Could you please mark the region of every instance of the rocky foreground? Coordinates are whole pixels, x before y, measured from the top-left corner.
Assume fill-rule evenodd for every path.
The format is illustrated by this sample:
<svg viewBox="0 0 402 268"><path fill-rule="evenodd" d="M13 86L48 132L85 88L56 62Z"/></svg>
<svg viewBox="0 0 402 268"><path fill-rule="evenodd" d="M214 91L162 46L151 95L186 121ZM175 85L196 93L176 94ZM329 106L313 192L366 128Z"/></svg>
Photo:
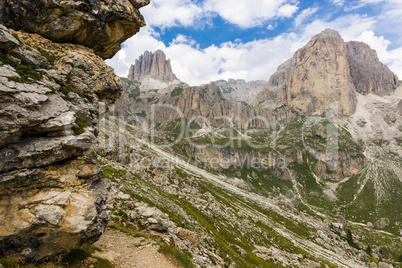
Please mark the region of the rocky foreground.
<svg viewBox="0 0 402 268"><path fill-rule="evenodd" d="M0 3L0 56L0 255L20 257L29 262L46 260L56 255L95 241L102 235L109 219L109 212L106 207L111 183L102 177L103 173L99 166L85 157L96 142L97 125L101 103L111 104L119 97L122 87L120 80L101 58L111 57L119 50L121 42L136 33L145 22L137 9L145 5L148 1L101 1L63 1L57 4L53 1L7 1Z"/></svg>

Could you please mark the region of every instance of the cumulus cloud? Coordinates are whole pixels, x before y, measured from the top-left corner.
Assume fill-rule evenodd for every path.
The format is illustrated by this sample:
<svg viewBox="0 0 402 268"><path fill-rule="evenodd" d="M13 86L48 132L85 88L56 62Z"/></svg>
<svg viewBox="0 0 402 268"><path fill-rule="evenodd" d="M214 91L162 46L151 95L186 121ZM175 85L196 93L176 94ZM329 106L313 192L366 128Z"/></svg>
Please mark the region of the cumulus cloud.
<svg viewBox="0 0 402 268"><path fill-rule="evenodd" d="M141 12L146 19L147 24L154 27L167 28L175 26L194 26L197 21L204 17L205 11L199 6L191 0L152 0L148 6L142 8Z"/></svg>
<svg viewBox="0 0 402 268"><path fill-rule="evenodd" d="M262 25L271 19L283 17L290 17L298 10L297 2L288 0L250 0L246 1L240 0L206 0L203 7L205 11L217 14L225 20L242 28L248 28Z"/></svg>
<svg viewBox="0 0 402 268"><path fill-rule="evenodd" d="M327 28L331 28L339 31L345 41L356 40L365 42L377 51L379 58L402 78L402 48L394 47L392 43L383 36L377 34L375 29L379 27L379 17L372 17L365 15L346 15L333 19L316 19L306 24L307 19L318 10L317 6L300 11L294 22L299 27L275 37L256 40L244 43L239 39L232 42L211 45L205 48L200 48L196 41L189 36L179 34L168 44L161 42L159 34L152 29L163 20L170 21L171 25L196 23L194 18L185 19L181 21L174 19L175 14L170 14L171 17L150 23L136 35L124 43L122 50L112 59L106 62L115 68L116 73L121 76L126 76L130 66L145 50L152 51L162 49L171 60L173 70L181 80L192 85L197 85L220 79L239 78L250 80L267 80L276 70L279 65L292 56L297 49L303 46L316 34ZM240 26L249 27L262 24L266 19L285 15L293 12L279 11L281 7L287 9L291 2L286 0L264 1L256 1L257 7L255 11L252 4L244 5L234 5L232 0L206 0L205 5L209 5L208 13L213 10L221 16ZM171 7L182 5L187 8L187 11L199 14L198 7L193 2L172 0ZM272 22L264 28L272 30L277 26L277 22ZM153 1L160 4L167 5L167 0ZM204 14L207 8L203 5ZM268 12L259 12L266 9Z"/></svg>
<svg viewBox="0 0 402 268"><path fill-rule="evenodd" d="M116 73L120 76L127 76L129 67L145 50L154 51L161 48L171 60L173 70L179 79L192 85L198 85L219 79L240 78L248 80L257 80L259 79L268 80L270 76L282 62L291 57L293 53L297 48L295 45L296 41L296 36L292 34L282 35L275 38L269 39L258 40L246 43L236 42L227 42L218 46L212 45L204 49L200 49L190 37L179 35L166 47L151 30L145 29L138 34L127 41L124 46L116 55L113 59L106 62L114 68Z"/></svg>

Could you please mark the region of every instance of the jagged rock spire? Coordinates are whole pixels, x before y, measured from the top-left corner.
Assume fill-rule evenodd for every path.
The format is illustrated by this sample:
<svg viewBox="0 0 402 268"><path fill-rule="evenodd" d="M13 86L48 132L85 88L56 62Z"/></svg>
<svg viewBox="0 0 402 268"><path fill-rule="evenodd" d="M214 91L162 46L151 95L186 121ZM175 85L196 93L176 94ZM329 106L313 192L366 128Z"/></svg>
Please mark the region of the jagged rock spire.
<svg viewBox="0 0 402 268"><path fill-rule="evenodd" d="M162 50L158 50L153 53L146 50L136 61L135 59L135 64L130 67L129 71L128 78L134 80L141 80L146 77L150 77L163 82L170 82L177 79L176 75L172 72L172 68L170 63L170 59L166 60L166 55Z"/></svg>

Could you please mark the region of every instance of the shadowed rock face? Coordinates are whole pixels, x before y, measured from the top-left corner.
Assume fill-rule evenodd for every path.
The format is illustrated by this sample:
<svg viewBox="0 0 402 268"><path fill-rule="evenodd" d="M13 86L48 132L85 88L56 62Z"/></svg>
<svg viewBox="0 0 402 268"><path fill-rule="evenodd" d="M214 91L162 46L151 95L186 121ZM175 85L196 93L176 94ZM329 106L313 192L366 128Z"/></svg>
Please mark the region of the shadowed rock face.
<svg viewBox="0 0 402 268"><path fill-rule="evenodd" d="M391 93L395 88L399 86L399 79L390 69L379 61L376 51L371 49L367 44L360 42L352 41L346 43L347 55L350 68L350 72L352 79L357 91L358 92L364 95L371 93L381 95L385 95Z"/></svg>
<svg viewBox="0 0 402 268"><path fill-rule="evenodd" d="M120 44L139 31L140 27L144 26L145 22L138 9L150 3L149 0L70 0L66 1L44 0L26 1L4 0L0 7L0 22L6 26L18 30L23 30L32 33L37 33L49 39L57 42L81 44L85 46L93 49L95 53L104 59L110 58L120 50Z"/></svg>
<svg viewBox="0 0 402 268"><path fill-rule="evenodd" d="M150 77L163 82L170 82L177 79L177 78L173 72L171 67L170 60L166 60L166 56L162 50L158 50L154 53L147 51L136 60L134 65L131 65L128 76L129 79L136 80L140 80L146 77Z"/></svg>

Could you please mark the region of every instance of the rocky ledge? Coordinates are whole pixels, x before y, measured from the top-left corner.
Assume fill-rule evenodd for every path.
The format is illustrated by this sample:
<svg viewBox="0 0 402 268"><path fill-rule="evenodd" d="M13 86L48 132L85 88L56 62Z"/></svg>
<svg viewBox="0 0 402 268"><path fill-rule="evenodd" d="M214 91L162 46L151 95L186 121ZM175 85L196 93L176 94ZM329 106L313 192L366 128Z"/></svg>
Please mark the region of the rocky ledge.
<svg viewBox="0 0 402 268"><path fill-rule="evenodd" d="M53 1L55 0L29 1L25 1L6 0L0 3L0 22L6 26L18 30L23 30L32 33L36 33L56 42L81 44L85 46L93 49L96 54L105 59L110 58L120 50L120 44L139 31L140 27L144 26L145 22L138 9L150 3L149 0L115 0L111 1L97 0Z"/></svg>

